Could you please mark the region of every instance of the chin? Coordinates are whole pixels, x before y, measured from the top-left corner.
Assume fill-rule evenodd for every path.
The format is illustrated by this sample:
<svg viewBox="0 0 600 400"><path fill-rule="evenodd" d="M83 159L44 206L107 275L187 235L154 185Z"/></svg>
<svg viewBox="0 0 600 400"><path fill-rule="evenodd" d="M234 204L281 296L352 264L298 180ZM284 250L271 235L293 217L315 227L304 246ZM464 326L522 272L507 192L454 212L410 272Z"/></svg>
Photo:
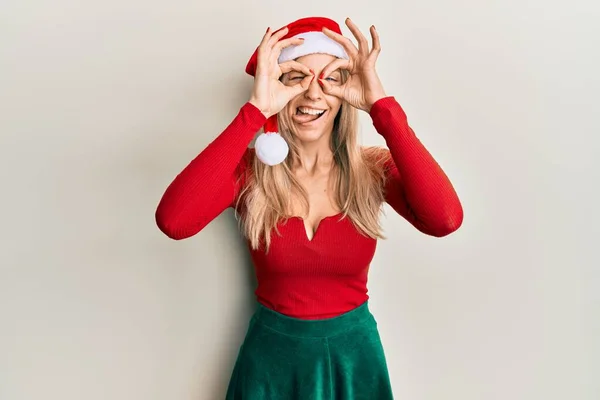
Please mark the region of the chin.
<svg viewBox="0 0 600 400"><path fill-rule="evenodd" d="M297 138L303 142L307 143L312 142L316 142L320 140L324 137L329 137L333 129L333 124L325 124L321 126L309 126L311 127L295 125L295 133Z"/></svg>
<svg viewBox="0 0 600 400"><path fill-rule="evenodd" d="M297 139L304 143L308 143L317 142L322 139L326 135L326 131L319 129L309 129L303 128L305 129L297 129L296 134Z"/></svg>

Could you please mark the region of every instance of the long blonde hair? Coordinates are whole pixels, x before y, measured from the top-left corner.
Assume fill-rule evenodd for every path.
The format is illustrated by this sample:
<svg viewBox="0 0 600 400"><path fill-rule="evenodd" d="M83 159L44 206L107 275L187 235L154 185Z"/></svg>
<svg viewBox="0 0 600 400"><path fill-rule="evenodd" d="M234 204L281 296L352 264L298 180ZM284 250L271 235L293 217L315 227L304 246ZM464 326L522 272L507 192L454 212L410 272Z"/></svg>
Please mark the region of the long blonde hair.
<svg viewBox="0 0 600 400"><path fill-rule="evenodd" d="M384 199L384 188L385 182L384 165L389 159L389 151L379 147L363 147L358 144L358 117L357 110L347 103L343 102L334 123L330 144L333 154L334 166L332 173L334 192L334 200L344 217L348 217L361 233L372 238L384 238L379 221L379 216ZM295 194L302 202L306 213L309 207L307 193L292 172L292 167L299 157L298 146L288 114L283 112L278 115L279 132L289 145L290 151L285 161L275 166L269 166L254 158L249 161L245 183L237 198L236 214L239 218L241 230L253 249L258 249L262 243L267 251L271 243L271 235L273 231L278 233L277 226L282 219L292 217L292 199Z"/></svg>

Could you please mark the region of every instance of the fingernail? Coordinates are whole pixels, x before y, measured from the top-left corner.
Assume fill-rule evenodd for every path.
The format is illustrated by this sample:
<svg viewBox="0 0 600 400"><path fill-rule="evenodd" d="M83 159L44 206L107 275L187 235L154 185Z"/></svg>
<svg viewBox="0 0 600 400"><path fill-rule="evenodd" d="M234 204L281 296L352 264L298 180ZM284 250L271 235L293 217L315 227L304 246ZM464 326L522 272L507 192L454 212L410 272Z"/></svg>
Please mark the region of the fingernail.
<svg viewBox="0 0 600 400"><path fill-rule="evenodd" d="M322 79L318 79L318 82L321 87L324 87L324 84Z"/></svg>
<svg viewBox="0 0 600 400"><path fill-rule="evenodd" d="M270 27L268 27L266 31L266 34L270 29Z"/></svg>
<svg viewBox="0 0 600 400"><path fill-rule="evenodd" d="M322 72L319 76L319 80L320 80L324 78L324 73Z"/></svg>

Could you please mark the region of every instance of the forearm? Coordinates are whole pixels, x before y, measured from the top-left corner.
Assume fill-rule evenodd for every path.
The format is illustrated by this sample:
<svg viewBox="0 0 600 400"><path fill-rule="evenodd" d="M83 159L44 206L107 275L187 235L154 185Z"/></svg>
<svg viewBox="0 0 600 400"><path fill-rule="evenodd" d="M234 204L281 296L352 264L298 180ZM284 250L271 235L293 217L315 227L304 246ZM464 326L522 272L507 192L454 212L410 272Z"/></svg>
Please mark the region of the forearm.
<svg viewBox="0 0 600 400"><path fill-rule="evenodd" d="M387 97L375 103L370 112L375 128L383 136L390 151L393 163L390 167L396 169L389 177L394 180L386 186L390 192L386 195L395 209L400 210L411 223L421 231L434 236L444 236L454 231L461 225L463 217L462 206L453 186L448 177L430 153L416 136L408 124L406 115L401 107L393 97Z"/></svg>

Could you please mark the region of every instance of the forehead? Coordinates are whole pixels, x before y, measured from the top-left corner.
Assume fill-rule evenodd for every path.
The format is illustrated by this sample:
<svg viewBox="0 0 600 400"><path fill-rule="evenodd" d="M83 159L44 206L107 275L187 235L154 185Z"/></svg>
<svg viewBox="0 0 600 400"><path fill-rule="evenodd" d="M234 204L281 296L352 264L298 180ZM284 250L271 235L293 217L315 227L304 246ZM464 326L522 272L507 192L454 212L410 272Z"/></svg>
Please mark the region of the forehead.
<svg viewBox="0 0 600 400"><path fill-rule="evenodd" d="M328 54L310 54L297 58L296 61L300 63L305 65L314 70L320 70L324 68L333 61L337 59L336 57Z"/></svg>

